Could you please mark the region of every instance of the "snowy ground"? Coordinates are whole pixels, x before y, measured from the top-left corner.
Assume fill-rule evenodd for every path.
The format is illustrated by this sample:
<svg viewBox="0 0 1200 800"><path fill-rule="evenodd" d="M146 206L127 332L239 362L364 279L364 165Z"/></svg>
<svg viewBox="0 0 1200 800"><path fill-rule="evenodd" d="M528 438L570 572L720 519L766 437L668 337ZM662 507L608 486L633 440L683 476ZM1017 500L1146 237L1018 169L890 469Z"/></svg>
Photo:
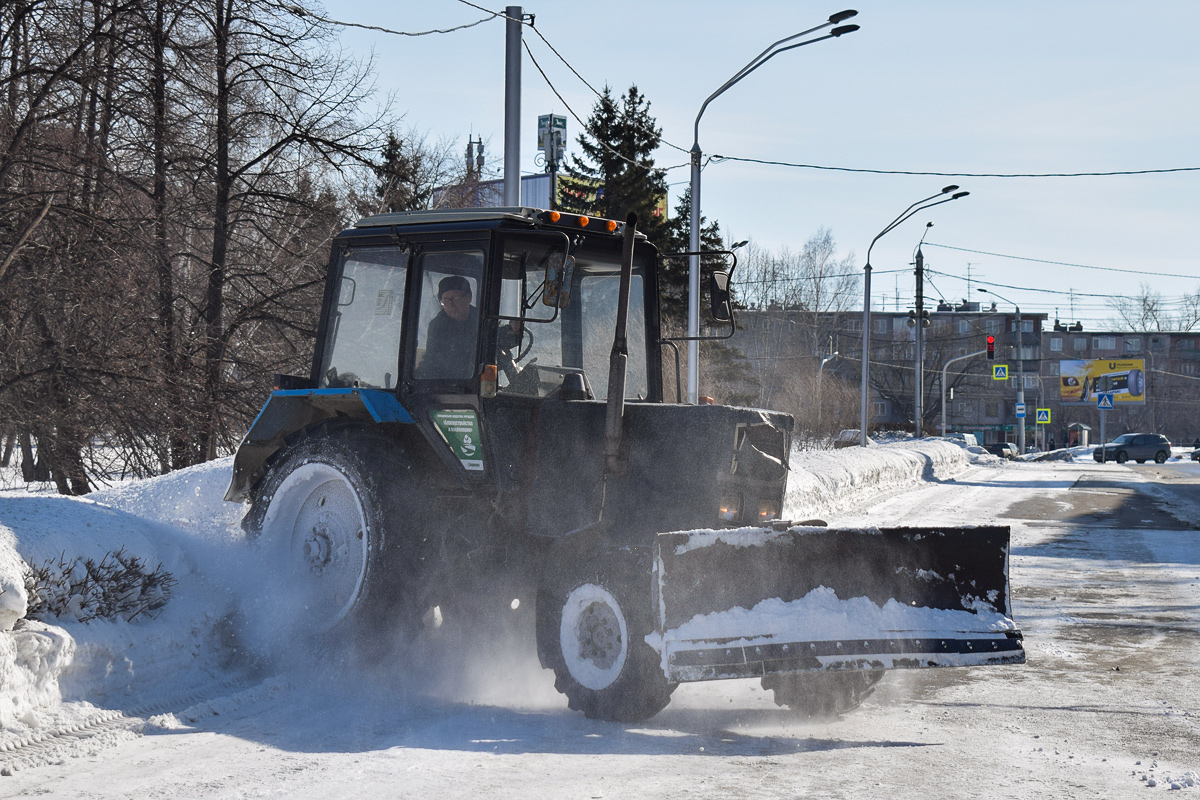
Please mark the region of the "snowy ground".
<svg viewBox="0 0 1200 800"><path fill-rule="evenodd" d="M1083 451L1079 461L1009 462L938 440L803 454L789 486L787 517L823 517L835 525L1004 523L1013 527L1014 616L1025 633L1029 664L1019 667L920 671L889 676L861 709L834 722L817 724L794 720L751 680L683 685L663 713L635 726L589 721L567 710L548 673L539 669L520 620L463 651L455 642L431 641L405 670L348 664L335 653L287 648L275 610L253 591L266 568L240 538L238 506L221 502L230 464L219 462L150 481L126 484L81 500L20 492L0 492L0 624L13 630L0 633L0 774L0 796L105 797L725 797L1124 797L1189 785L1200 762L1200 465L1174 460L1163 467L1098 465ZM120 547L175 574L179 582L161 615L150 620L36 623L25 619L21 566L78 555L96 557Z"/></svg>

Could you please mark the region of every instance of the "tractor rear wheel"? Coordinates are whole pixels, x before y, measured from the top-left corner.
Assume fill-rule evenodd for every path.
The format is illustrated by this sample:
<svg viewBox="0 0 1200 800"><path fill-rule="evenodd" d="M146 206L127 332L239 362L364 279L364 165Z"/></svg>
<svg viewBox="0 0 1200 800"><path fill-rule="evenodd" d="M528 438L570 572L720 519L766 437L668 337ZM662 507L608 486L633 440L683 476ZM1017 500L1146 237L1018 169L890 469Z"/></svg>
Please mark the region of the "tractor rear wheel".
<svg viewBox="0 0 1200 800"><path fill-rule="evenodd" d="M658 652L644 640L653 629L651 606L651 574L648 565L644 568L627 555L609 552L598 554L578 554L565 569L549 569L543 578L537 596L537 638L544 665L555 671L555 688L568 697L568 706L590 718L633 723L649 718L666 706L676 685L667 681Z"/></svg>
<svg viewBox="0 0 1200 800"><path fill-rule="evenodd" d="M294 602L292 613L303 616L304 629L321 634L347 630L365 621L406 638L415 632L419 619L415 540L423 519L427 519L412 487L411 466L396 444L357 427L323 428L290 444L273 459L256 488L243 527L278 571L272 591Z"/></svg>
<svg viewBox="0 0 1200 800"><path fill-rule="evenodd" d="M769 675L762 678L762 687L773 692L775 705L788 708L799 715L810 718L829 719L857 708L874 690L875 686L883 676L884 670L847 670L826 672L809 672Z"/></svg>

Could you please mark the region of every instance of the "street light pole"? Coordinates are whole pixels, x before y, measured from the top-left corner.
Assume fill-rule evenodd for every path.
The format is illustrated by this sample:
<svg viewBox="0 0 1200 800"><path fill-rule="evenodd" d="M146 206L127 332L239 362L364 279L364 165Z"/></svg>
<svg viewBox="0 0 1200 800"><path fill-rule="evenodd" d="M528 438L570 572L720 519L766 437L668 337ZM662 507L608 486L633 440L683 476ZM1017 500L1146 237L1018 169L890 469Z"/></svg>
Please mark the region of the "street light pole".
<svg viewBox="0 0 1200 800"><path fill-rule="evenodd" d="M1017 304L992 290L980 288L978 291L992 294L1001 299L1014 305L1016 314L1017 340L1018 385L1016 399L1016 403L1021 406L1025 404L1023 373L1023 338L1021 310ZM1026 446L1025 417L1018 417L1018 448L1020 454L1025 454Z"/></svg>
<svg viewBox="0 0 1200 800"><path fill-rule="evenodd" d="M935 194L914 203L899 215L872 240L868 248L864 273L864 302L862 332L862 352L860 398L860 445L865 447L867 443L869 380L870 326L870 288L871 270L870 255L875 243L886 234L920 211L967 196L969 192L965 191L957 192L950 197L937 200L942 195L955 191L960 187L951 184Z"/></svg>
<svg viewBox="0 0 1200 800"><path fill-rule="evenodd" d="M694 141L690 153L690 197L689 264L688 287L688 356L687 403L694 404L698 403L699 359L699 328L701 187L702 152L697 138L700 120L709 103L774 56L792 49L837 37L858 30L858 25L846 25L834 28L826 35L782 47L786 43L842 22L858 14L856 10L846 10L830 16L825 23L775 42L740 70L705 100L696 117L694 125Z"/></svg>

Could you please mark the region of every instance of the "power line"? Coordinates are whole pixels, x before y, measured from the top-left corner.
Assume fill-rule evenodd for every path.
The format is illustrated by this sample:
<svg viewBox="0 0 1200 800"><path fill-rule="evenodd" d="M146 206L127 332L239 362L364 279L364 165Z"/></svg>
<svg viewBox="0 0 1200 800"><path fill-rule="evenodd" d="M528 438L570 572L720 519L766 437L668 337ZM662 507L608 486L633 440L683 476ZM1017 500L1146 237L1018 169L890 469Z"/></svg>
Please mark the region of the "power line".
<svg viewBox="0 0 1200 800"><path fill-rule="evenodd" d="M1004 254L939 244L931 242L925 242L929 246L1002 258L1055 265L1102 271L1143 275L1157 277L1190 278L1200 279L1199 275L1189 275L1143 271L1127 269L1102 267L1073 263Z"/></svg>
<svg viewBox="0 0 1200 800"><path fill-rule="evenodd" d="M712 159L717 162L732 161L805 169L859 173L894 175L977 178L1057 178L1122 176L1171 173L1200 171L1200 167L1181 167L1156 169L1059 173L983 173L891 170L807 164L713 154Z"/></svg>
<svg viewBox="0 0 1200 800"><path fill-rule="evenodd" d="M348 22L334 19L314 13L298 5L290 5L285 8L295 16L302 18L311 18L321 23L343 27L377 31L389 34L410 37L417 37L438 34L446 34L474 27L489 21L499 16L504 16L504 12L492 12L477 6L472 6L491 15L474 22L446 29L435 29L417 32L400 31L379 26Z"/></svg>
<svg viewBox="0 0 1200 800"><path fill-rule="evenodd" d="M584 78L541 33L533 24L529 23L530 27L554 54L582 83L598 97L604 96ZM642 132L656 135L661 143L681 152L688 153L688 150L665 139L659 133L637 126Z"/></svg>
<svg viewBox="0 0 1200 800"><path fill-rule="evenodd" d="M538 72L551 90L568 111L576 120L582 128L586 129L586 124L568 103L550 80L531 51L528 42L522 39L522 44ZM618 158L635 167L648 171L660 168L663 172L691 165L688 163L662 168L650 166L633 161L604 142L597 139L596 141L607 151Z"/></svg>

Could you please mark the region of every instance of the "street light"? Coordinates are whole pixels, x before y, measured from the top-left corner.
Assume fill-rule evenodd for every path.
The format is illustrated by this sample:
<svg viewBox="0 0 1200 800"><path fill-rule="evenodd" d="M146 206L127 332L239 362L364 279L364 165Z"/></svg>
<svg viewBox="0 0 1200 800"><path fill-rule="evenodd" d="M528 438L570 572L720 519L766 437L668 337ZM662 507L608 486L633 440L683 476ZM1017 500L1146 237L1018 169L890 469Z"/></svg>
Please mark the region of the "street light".
<svg viewBox="0 0 1200 800"><path fill-rule="evenodd" d="M687 402L694 405L698 402L699 312L700 278L700 176L702 152L698 142L698 130L701 117L710 102L767 61L780 53L858 30L858 25L843 25L822 36L782 47L786 43L842 22L858 14L856 10L846 10L831 15L825 23L775 42L747 64L705 100L696 117L694 127L694 142L690 152L691 173L690 192L690 208L689 265L688 310L688 375Z"/></svg>
<svg viewBox="0 0 1200 800"><path fill-rule="evenodd" d="M1016 312L1017 344L1018 383L1016 403L1023 406L1025 402L1024 397L1023 364L1023 343L1021 310L1015 302L989 289L979 288L979 292L992 294L1002 300L1013 304ZM1017 418L1018 426L1018 448L1020 454L1025 454L1026 448L1025 417Z"/></svg>
<svg viewBox="0 0 1200 800"><path fill-rule="evenodd" d="M970 195L968 191L957 192L958 185L949 185L936 194L913 203L899 215L872 240L868 248L865 267L861 381L860 394L860 444L865 447L867 443L869 378L870 326L870 282L871 274L870 253L875 243L883 236L920 211ZM936 199L951 192L956 192L948 198Z"/></svg>

